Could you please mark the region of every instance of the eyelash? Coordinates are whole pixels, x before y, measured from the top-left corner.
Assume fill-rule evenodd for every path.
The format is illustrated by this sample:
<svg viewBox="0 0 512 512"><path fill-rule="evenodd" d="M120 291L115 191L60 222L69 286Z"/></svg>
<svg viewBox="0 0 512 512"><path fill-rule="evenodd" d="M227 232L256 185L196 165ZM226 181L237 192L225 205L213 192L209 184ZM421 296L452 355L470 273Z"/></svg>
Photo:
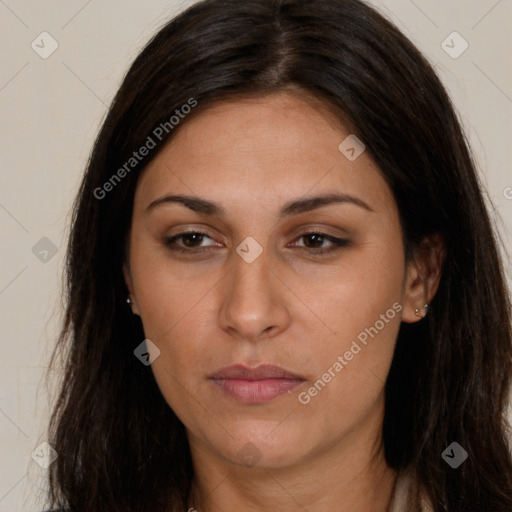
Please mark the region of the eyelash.
<svg viewBox="0 0 512 512"><path fill-rule="evenodd" d="M315 255L321 255L334 252L350 244L348 240L335 237L321 232L312 231L310 232L302 233L297 239L313 235L317 235L326 240L334 244L335 245L328 248L323 248L317 249L304 247L307 251ZM192 254L198 254L209 250L211 248L201 248L197 249L191 248L184 248L172 245L175 241L187 235L202 235L211 238L208 234L200 231L189 231L187 232L183 232L165 239L165 245L171 250L183 253Z"/></svg>

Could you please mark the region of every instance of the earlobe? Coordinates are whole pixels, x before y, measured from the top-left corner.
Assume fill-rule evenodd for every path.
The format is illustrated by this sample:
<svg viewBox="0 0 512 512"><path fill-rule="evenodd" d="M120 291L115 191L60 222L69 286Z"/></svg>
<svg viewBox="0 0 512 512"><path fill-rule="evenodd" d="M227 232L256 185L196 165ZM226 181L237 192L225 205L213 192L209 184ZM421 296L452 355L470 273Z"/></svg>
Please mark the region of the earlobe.
<svg viewBox="0 0 512 512"><path fill-rule="evenodd" d="M425 237L418 246L411 260L407 265L407 271L404 291L402 321L408 323L418 322L426 316L429 311L429 306L435 295L439 286L445 255L445 245L442 237L438 232Z"/></svg>

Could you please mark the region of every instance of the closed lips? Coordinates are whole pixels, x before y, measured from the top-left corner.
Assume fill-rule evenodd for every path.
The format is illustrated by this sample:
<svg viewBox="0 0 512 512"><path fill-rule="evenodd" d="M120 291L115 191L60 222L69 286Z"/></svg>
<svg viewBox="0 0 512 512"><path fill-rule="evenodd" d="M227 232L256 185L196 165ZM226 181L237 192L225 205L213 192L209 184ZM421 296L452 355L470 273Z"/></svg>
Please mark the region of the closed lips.
<svg viewBox="0 0 512 512"><path fill-rule="evenodd" d="M221 369L214 374L209 378L216 379L237 379L252 380L275 379L297 379L306 380L299 375L286 371L278 366L270 365L262 365L253 368L249 368L242 365L234 365Z"/></svg>
<svg viewBox="0 0 512 512"><path fill-rule="evenodd" d="M220 370L211 376L210 379L219 389L231 398L240 403L249 405L260 404L267 402L285 393L288 393L305 381L304 378L273 365L263 365L253 368L249 368L242 365L234 365Z"/></svg>

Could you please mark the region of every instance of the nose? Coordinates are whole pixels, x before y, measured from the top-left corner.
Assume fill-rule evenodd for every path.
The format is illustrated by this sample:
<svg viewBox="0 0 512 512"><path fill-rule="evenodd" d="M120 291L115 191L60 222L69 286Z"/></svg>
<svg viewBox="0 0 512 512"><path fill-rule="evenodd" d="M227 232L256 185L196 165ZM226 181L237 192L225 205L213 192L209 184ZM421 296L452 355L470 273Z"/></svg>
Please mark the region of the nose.
<svg viewBox="0 0 512 512"><path fill-rule="evenodd" d="M290 299L290 294L282 280L278 275L277 265L272 263L266 249L253 263L248 263L235 253L232 255L234 268L229 272L220 288L221 298L221 305L219 313L219 323L221 328L237 339L254 342L275 336L286 329L290 322L290 314L286 301Z"/></svg>

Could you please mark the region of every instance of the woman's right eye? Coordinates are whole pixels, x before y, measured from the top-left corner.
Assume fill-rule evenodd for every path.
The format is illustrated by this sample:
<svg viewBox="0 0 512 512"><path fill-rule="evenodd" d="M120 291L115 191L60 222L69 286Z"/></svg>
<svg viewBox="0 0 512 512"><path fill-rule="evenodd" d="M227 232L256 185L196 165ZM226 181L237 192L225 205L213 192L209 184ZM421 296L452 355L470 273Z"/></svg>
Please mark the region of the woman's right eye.
<svg viewBox="0 0 512 512"><path fill-rule="evenodd" d="M201 243L205 238L210 238L206 233L202 232L191 231L189 232L184 232L165 239L165 244L169 249L181 252L191 253L204 252L205 248L197 250L197 248L203 246L197 246L197 243ZM177 245L174 243L178 240L182 240L182 245Z"/></svg>

